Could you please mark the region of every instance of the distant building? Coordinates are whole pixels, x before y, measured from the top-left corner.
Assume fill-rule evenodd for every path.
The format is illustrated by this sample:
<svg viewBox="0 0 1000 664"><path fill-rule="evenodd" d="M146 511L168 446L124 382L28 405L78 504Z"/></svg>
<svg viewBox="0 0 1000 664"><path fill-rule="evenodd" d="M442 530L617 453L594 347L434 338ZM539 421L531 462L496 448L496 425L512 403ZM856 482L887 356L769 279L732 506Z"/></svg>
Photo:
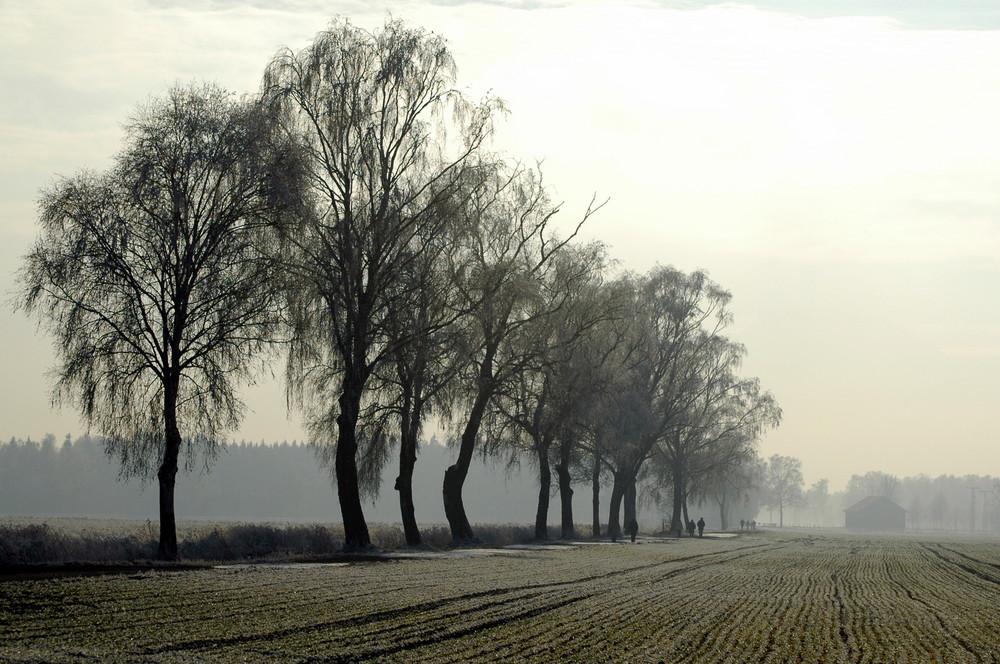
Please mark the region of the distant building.
<svg viewBox="0 0 1000 664"><path fill-rule="evenodd" d="M845 525L848 530L860 531L901 532L905 530L906 510L885 496L870 496L845 509Z"/></svg>

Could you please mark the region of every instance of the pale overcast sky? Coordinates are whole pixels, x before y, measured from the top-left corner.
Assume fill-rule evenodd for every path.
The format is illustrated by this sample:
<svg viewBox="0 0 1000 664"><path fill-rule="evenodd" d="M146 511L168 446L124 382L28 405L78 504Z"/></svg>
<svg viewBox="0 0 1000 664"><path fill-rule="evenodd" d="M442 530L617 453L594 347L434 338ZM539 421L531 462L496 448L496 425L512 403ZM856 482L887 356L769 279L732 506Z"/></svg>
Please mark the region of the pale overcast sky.
<svg viewBox="0 0 1000 664"><path fill-rule="evenodd" d="M798 456L808 483L826 477L839 490L852 473L880 470L900 475L1000 473L1000 435L995 424L1000 392L1000 12L994 0L683 2L404 2L244 1L0 0L0 290L9 298L18 262L34 238L35 198L52 177L106 167L120 144L120 126L138 102L178 81L213 80L236 92L255 90L266 62L280 46L302 47L337 14L374 29L387 13L445 35L454 51L462 87L475 97L492 91L507 100L512 114L499 130L498 146L528 161L540 159L570 222L596 193L612 200L587 226L585 236L604 240L622 265L641 272L657 263L705 269L734 295L735 337L750 348L745 370L777 396L785 422L762 441L762 453ZM0 438L83 432L74 413L50 411L45 371L54 364L49 340L36 335L33 323L5 305L0 311L5 343L0 348ZM237 438L275 440L304 438L294 416L287 419L280 382L272 381L247 393L253 411Z"/></svg>

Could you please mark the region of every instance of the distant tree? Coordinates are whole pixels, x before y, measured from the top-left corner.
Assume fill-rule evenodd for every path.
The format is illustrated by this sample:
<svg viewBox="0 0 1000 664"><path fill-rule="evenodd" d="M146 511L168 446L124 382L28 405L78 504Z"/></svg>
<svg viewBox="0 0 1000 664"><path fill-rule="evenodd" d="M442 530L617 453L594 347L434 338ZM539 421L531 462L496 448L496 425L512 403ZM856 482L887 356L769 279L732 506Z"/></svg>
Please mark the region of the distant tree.
<svg viewBox="0 0 1000 664"><path fill-rule="evenodd" d="M73 405L103 435L107 452L120 460L124 474L150 475L155 467L159 485L160 521L159 558L171 560L178 558L173 491L181 455L211 454L223 433L236 427L244 410L235 385L252 377L252 362L275 336L279 320L276 265L270 257L276 193L296 173L294 152L272 142L271 123L257 104L238 101L215 85L177 87L141 108L125 128L126 142L111 171L101 174L87 172L57 183L41 196L40 236L20 271L20 307L37 318L56 340L54 402Z"/></svg>
<svg viewBox="0 0 1000 664"><path fill-rule="evenodd" d="M713 343L706 343L701 350L706 356L698 365L698 380L681 415L672 430L658 446L658 451L670 474L670 483L674 488L674 514L685 507L688 494L704 499L706 484L711 485L713 476L735 472L740 479L748 462L755 458L757 442L762 433L780 422L781 412L773 396L761 390L757 379L738 377L736 370L745 352L743 346L717 336ZM723 513L723 520L728 521L728 515Z"/></svg>
<svg viewBox="0 0 1000 664"><path fill-rule="evenodd" d="M659 455L666 469L662 476L669 479L674 496L671 530L680 530L682 511L686 507L694 455L722 436L733 440L735 431L718 417L737 396L734 392L756 392L756 382L732 380L732 368L742 354L741 348L730 343L720 334L733 320L727 306L732 296L699 271L688 274L671 267L657 267L636 281L634 311L629 323L637 350L629 352L634 361L621 375L622 382L615 390L613 412L608 419L614 433L609 437L617 443L607 458L615 478L610 501L608 529L614 535L620 533L620 509L623 502L625 523L636 517L636 482L645 461ZM759 416L755 414L746 419L738 416L731 423L744 419L743 426ZM766 394L753 398L763 407ZM748 413L765 411L754 406Z"/></svg>
<svg viewBox="0 0 1000 664"><path fill-rule="evenodd" d="M388 19L380 31L368 32L337 19L300 52L284 49L273 58L264 75L263 94L279 108L285 130L300 142L306 155L310 186L298 202L295 228L285 236L287 268L296 282L290 293L290 307L295 333L288 371L294 399L305 409L313 441L333 447L333 463L347 549L364 549L372 546L360 499L364 481L377 482L378 469L388 456L388 436L383 427L365 428L365 422L378 421L380 404L371 400L371 380L378 367L389 359L393 341L389 313L419 284L407 285L413 263L428 249L425 240L445 225L445 218L435 213L441 199L451 196L466 180L463 176L483 141L491 132L491 120L499 102L490 99L480 105L471 104L454 88L455 64L443 37Z"/></svg>
<svg viewBox="0 0 1000 664"><path fill-rule="evenodd" d="M806 497L806 502L816 513L818 517L820 525L826 525L826 508L829 501L829 482L825 477L814 483L807 492Z"/></svg>
<svg viewBox="0 0 1000 664"><path fill-rule="evenodd" d="M768 461L765 473L765 504L779 510L779 526L783 526L783 513L785 508L801 504L803 498L802 494L803 478L801 472L801 461L793 457L777 455L772 455Z"/></svg>
<svg viewBox="0 0 1000 664"><path fill-rule="evenodd" d="M725 462L712 467L698 477L693 489L696 499L715 502L719 509L720 519L720 529L724 531L731 528L731 514L733 507L748 499L751 495L758 475L759 458L752 447L743 446L743 451Z"/></svg>
<svg viewBox="0 0 1000 664"><path fill-rule="evenodd" d="M920 529L924 510L923 503L919 495L915 495L910 502L909 507L909 523L911 528L916 529Z"/></svg>
<svg viewBox="0 0 1000 664"><path fill-rule="evenodd" d="M935 527L940 530L944 530L944 522L949 510L949 506L947 498L942 493L937 493L931 500L929 506L930 515L934 519Z"/></svg>
<svg viewBox="0 0 1000 664"><path fill-rule="evenodd" d="M879 471L871 471L863 475L852 475L848 483L846 491L849 500L852 504L857 501L870 496L881 496L895 500L900 480L895 476Z"/></svg>
<svg viewBox="0 0 1000 664"><path fill-rule="evenodd" d="M893 500L897 497L897 492L899 485L899 479L893 475L885 473L881 473L876 487L877 494Z"/></svg>

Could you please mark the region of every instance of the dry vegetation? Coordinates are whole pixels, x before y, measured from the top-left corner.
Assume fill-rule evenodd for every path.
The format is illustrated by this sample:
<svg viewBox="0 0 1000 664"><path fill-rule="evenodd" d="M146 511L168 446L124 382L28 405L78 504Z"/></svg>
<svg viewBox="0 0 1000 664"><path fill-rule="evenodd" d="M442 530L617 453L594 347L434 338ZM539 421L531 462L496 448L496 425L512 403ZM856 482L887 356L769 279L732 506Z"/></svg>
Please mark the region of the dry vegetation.
<svg viewBox="0 0 1000 664"><path fill-rule="evenodd" d="M157 526L152 521L92 518L49 518L40 523L35 517L2 517L0 521L0 566L20 566L112 563L116 565L139 562L148 565L156 553ZM344 548L344 532L341 524L243 523L192 520L178 522L179 548L184 560L201 562L274 561L331 557ZM534 532L524 525L477 525L478 538L484 545L497 546L530 542ZM399 524L371 524L370 531L373 545L379 549L394 550L405 546L404 534ZM451 543L451 535L446 525L425 525L422 529L425 544L432 548L445 548Z"/></svg>
<svg viewBox="0 0 1000 664"><path fill-rule="evenodd" d="M938 540L900 536L888 539L832 534L791 536L762 534L753 537L643 541L639 545L583 544L574 548L411 554L383 561L314 565L237 565L200 570L6 580L0 583L0 661L285 662L483 662L487 661L744 662L1000 662L1000 545L996 541Z"/></svg>

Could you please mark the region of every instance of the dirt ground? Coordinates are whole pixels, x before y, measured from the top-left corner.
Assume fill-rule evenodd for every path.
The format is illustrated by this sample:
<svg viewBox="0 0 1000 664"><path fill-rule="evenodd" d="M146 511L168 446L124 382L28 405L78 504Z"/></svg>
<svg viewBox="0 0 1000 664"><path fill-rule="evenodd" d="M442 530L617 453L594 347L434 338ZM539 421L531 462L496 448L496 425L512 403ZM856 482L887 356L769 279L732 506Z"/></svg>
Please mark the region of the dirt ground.
<svg viewBox="0 0 1000 664"><path fill-rule="evenodd" d="M697 539L641 539L636 543L596 543L395 555L334 563L242 565L172 571L142 570L107 574L8 579L0 583L0 662L489 662L1000 662L1000 545L998 541L907 536L886 537L797 532Z"/></svg>

